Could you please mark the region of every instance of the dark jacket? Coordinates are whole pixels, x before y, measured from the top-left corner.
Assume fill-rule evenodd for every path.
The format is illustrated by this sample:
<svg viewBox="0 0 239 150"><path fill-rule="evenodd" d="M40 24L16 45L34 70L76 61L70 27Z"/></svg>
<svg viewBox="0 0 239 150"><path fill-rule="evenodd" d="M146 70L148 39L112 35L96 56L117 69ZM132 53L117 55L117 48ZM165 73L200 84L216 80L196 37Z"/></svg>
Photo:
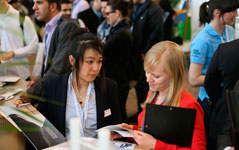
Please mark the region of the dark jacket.
<svg viewBox="0 0 239 150"><path fill-rule="evenodd" d="M95 34L97 33L97 29L99 25L103 20L103 18L99 19L92 9L94 8L90 8L88 9L87 9L83 11L78 14L77 18L82 20L85 24L86 26L90 31L90 32Z"/></svg>
<svg viewBox="0 0 239 150"><path fill-rule="evenodd" d="M32 94L35 95L40 96L42 91L42 87L44 82L47 77L52 77L60 75L63 71L65 67L66 61L69 61L66 57L67 53L67 49L70 42L68 39L69 39L69 35L71 32L79 27L78 23L74 20L64 20L61 18L59 23L53 33L50 43L48 54L48 58L46 70L43 66L42 71L42 77L38 80L37 80L35 85L34 85L29 89L27 91L28 94Z"/></svg>
<svg viewBox="0 0 239 150"><path fill-rule="evenodd" d="M137 14L136 17L133 17L135 13L135 11L133 12L132 21L133 31L132 33L135 52L139 54L144 54L155 44L163 39L163 12L159 5L154 2L151 0L145 0L144 6L142 8Z"/></svg>
<svg viewBox="0 0 239 150"><path fill-rule="evenodd" d="M68 82L69 73L61 76L53 78L48 78L45 82L44 86L41 101L43 102L40 102L37 108L64 136L65 134L65 119L67 94ZM103 90L99 84L99 80L97 77L94 83L95 84L97 115L97 129L98 129L104 126L114 124L118 124L122 122L121 117L117 95L117 84L112 80L106 78L106 88L104 92ZM104 117L104 111L108 109L112 110L111 111L111 115L106 117Z"/></svg>
<svg viewBox="0 0 239 150"><path fill-rule="evenodd" d="M232 144L231 139L230 131L230 127L227 126L224 130L224 126L225 122L228 117L228 113L226 99L226 94L225 89L233 90L236 83L239 78L239 49L238 51L239 44L239 40L235 40L235 41L230 42L219 45L218 49L217 49L212 58L207 72L204 85L207 93L212 100L213 102L213 109L211 123L212 124L210 130L210 136L215 138L219 133L220 135L221 136L217 138L218 142L218 148L219 146L221 150L225 148L224 146L229 146ZM222 88L221 83L225 84ZM224 133L220 132L223 131Z"/></svg>
<svg viewBox="0 0 239 150"><path fill-rule="evenodd" d="M105 62L104 64L106 76L113 79L117 81L121 80L121 79L125 81L127 77L127 70L129 63L132 47L132 37L130 32L129 31L129 25L128 21L124 20L121 20L118 24L112 27L109 34L106 39L106 42L104 46L104 52Z"/></svg>

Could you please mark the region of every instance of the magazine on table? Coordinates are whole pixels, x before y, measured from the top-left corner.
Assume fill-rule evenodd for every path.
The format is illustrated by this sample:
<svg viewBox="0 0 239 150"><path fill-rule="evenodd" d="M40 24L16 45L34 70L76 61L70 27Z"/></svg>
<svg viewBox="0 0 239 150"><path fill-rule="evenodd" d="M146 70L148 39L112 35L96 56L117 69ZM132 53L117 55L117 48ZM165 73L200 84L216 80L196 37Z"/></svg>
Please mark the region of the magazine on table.
<svg viewBox="0 0 239 150"><path fill-rule="evenodd" d="M4 117L14 126L21 132L23 133L26 138L30 141L35 148L36 149L42 149L56 145L62 143L66 141L66 139L49 121L38 111L30 104L23 104L18 107L12 106L0 106L0 114Z"/></svg>

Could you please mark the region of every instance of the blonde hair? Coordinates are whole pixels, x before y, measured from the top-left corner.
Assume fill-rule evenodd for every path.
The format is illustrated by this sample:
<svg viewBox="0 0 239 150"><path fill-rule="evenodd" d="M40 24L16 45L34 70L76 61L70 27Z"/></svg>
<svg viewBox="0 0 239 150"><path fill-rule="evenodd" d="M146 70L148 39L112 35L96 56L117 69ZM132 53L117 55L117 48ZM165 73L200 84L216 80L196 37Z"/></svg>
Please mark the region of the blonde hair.
<svg viewBox="0 0 239 150"><path fill-rule="evenodd" d="M164 41L156 44L146 53L144 61L144 68L147 72L151 70L157 65L160 63L164 63L164 72L169 76L170 80L169 90L167 98L165 105L178 107L180 102L181 96L181 92L183 88L183 85L185 81L185 57L183 52L180 47L180 46L173 42L168 41ZM150 91L148 97L142 107L145 107L147 103L151 103L151 102L155 96L156 92Z"/></svg>

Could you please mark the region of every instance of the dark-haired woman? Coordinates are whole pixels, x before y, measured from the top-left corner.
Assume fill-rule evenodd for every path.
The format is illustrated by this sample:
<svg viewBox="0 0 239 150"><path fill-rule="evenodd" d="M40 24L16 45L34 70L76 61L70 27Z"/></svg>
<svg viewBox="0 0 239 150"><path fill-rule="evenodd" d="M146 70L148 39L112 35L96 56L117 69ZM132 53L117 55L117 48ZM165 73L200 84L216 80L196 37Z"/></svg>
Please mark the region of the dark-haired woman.
<svg viewBox="0 0 239 150"><path fill-rule="evenodd" d="M200 88L198 99L198 101L204 109L205 115L205 126L207 141L208 149L211 149L210 145L209 136L209 124L211 116L212 101L207 94L204 87L204 82L206 73L211 59L219 44L230 41L234 39L234 31L230 25L234 25L234 20L237 15L237 9L239 6L237 0L211 0L208 2L204 2L200 7L200 24L205 26L203 30L198 33L198 34L192 42L191 47L191 51L189 75L189 81L192 86L196 86Z"/></svg>
<svg viewBox="0 0 239 150"><path fill-rule="evenodd" d="M64 75L54 78L50 78L45 81L41 100L37 108L59 131L68 137L69 131L69 122L71 118L76 117L81 118L81 135L87 137L96 137L96 133L95 130L104 126L121 122L121 118L117 96L117 86L115 82L104 77L104 72L102 66L103 56L102 45L100 40L94 35L90 33L84 33L80 36L76 31L72 37L69 52L69 65L71 66L71 70L69 74Z"/></svg>
<svg viewBox="0 0 239 150"><path fill-rule="evenodd" d="M127 122L126 107L126 102L129 90L129 80L127 74L130 58L132 47L132 38L129 29L129 23L127 19L128 17L128 9L129 11L128 3L121 0L110 0L112 1L108 1L107 6L105 12L107 16L107 23L111 25L111 29L108 36L107 35L104 47L104 55L105 61L104 68L105 66L106 77L108 77L116 81L118 86L118 92L120 105L120 109L122 114L122 118L124 122Z"/></svg>

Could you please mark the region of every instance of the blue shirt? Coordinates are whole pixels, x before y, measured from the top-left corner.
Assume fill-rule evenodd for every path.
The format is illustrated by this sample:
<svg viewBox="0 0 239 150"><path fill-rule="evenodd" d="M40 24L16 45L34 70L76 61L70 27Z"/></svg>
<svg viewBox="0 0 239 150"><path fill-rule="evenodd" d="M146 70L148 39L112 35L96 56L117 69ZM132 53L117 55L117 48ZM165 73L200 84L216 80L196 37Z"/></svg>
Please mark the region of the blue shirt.
<svg viewBox="0 0 239 150"><path fill-rule="evenodd" d="M44 29L45 31L46 36L45 37L45 44L44 42L45 46L44 60L45 70L47 66L46 67L47 63L48 55L50 44L53 33L55 30L57 26L60 21L60 19L62 15L63 14L59 13L51 19L46 25Z"/></svg>
<svg viewBox="0 0 239 150"><path fill-rule="evenodd" d="M91 85L91 87L90 94L93 95L89 103L86 102L84 107L82 110L82 108L77 100L74 90L72 89L71 88L72 73L71 73L68 80L67 98L66 109L66 135L67 139L69 137L70 119L72 118L79 117L81 120L82 125L81 128L82 133L81 134L85 137L96 137L97 122L97 114L96 106L95 89L93 81ZM77 106L79 111L80 116L77 115L76 109L75 102L77 102ZM87 119L86 117L85 113L86 115L87 113Z"/></svg>
<svg viewBox="0 0 239 150"><path fill-rule="evenodd" d="M211 59L213 55L217 49L219 45L220 44L226 42L230 42L228 41L234 40L234 29L231 27L226 25L223 32L223 36L220 36L214 29L210 24L206 23L206 25L202 31L200 31L194 39L191 44L191 48L190 59L191 63L195 63L204 65L202 70L201 75L206 75L207 70L209 66ZM209 97L206 92L204 86L201 86L200 88L199 95L198 97L202 100L205 98L209 98Z"/></svg>

